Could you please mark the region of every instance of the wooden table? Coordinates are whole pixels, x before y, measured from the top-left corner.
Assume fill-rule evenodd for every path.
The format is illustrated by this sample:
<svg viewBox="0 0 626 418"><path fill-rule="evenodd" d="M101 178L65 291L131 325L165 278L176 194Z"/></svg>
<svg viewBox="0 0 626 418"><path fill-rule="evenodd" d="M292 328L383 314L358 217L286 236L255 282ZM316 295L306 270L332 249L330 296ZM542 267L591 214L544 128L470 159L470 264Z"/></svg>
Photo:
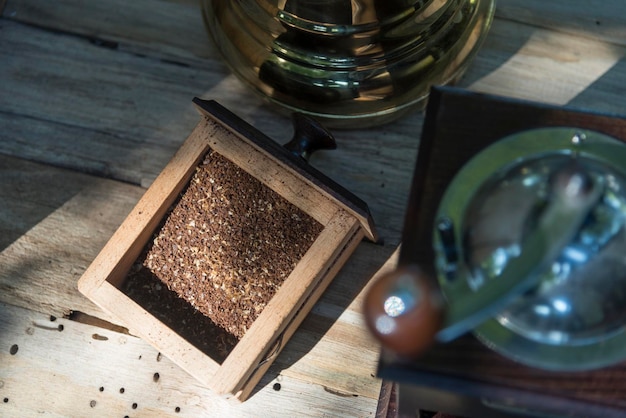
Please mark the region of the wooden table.
<svg viewBox="0 0 626 418"><path fill-rule="evenodd" d="M364 131L336 131L339 150L315 154L310 163L368 202L385 244L362 243L247 402L237 406L214 395L142 340L133 336L76 291L76 281L199 120L190 100L195 96L215 99L281 143L291 137L291 122L268 109L230 74L208 42L197 2L189 0L84 1L0 0L0 398L0 416L367 416L376 415L381 383L375 376L379 350L365 330L360 311L363 292L371 278L394 265L424 114L415 113L394 124ZM501 0L487 41L460 84L473 90L626 115L626 4L621 0L589 1Z"/></svg>

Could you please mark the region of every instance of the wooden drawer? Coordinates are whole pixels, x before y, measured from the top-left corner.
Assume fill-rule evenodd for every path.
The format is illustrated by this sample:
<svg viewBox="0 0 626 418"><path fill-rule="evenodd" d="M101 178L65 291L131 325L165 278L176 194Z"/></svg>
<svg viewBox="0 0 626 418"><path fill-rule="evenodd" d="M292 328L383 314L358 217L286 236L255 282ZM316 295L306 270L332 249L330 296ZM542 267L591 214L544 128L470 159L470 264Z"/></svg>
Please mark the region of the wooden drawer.
<svg viewBox="0 0 626 418"><path fill-rule="evenodd" d="M245 400L317 300L363 238L377 240L372 220L366 205L359 199L310 166L306 161L264 135L215 102L193 99L203 117L201 121L79 280L79 290L103 309L114 315L134 333L147 341L206 386L227 397L241 401ZM234 341L224 356L214 354L215 344L223 344L215 339L215 332L200 327L213 327L202 314L195 312L190 319L181 319L181 314L173 306L182 302L181 298L160 298L150 301L154 288L169 292L155 277L155 282L136 286L131 294L128 284L152 240L185 192L199 165L208 152L217 153L299 210L305 213L321 225L321 231L244 334ZM191 327L193 333L210 336L205 341L195 341L183 327ZM268 255L269 262L280 254Z"/></svg>

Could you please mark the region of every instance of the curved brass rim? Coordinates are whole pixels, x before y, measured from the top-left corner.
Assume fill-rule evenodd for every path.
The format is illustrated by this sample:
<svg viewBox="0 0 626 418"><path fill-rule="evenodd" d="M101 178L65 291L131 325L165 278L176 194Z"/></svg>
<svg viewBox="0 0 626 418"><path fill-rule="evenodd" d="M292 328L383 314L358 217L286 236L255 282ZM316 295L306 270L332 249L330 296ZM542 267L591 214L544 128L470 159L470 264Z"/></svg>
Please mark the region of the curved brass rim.
<svg viewBox="0 0 626 418"><path fill-rule="evenodd" d="M567 154L576 154L581 158L588 158L606 165L617 172L624 173L623 163L626 159L626 146L616 139L596 132L571 128L540 128L526 131L506 137L490 146L475 156L462 168L449 185L438 208L436 219L449 218L456 225L461 226L463 216L469 205L471 198L492 175L524 160L544 155ZM602 367L622 361L626 358L626 327L600 341L586 345L552 345L531 340L511 331L493 317L472 331L487 346L497 352L518 362L531 366L549 370L570 371L588 370ZM458 284L465 281L460 277L450 282L438 267L438 279L445 298L451 303L456 299L464 297L467 291L467 287ZM442 244L438 234L434 231L433 238L437 267L443 263L443 255ZM455 232L456 243L462 242L462 228L458 227ZM463 260L462 247L458 245L459 259Z"/></svg>

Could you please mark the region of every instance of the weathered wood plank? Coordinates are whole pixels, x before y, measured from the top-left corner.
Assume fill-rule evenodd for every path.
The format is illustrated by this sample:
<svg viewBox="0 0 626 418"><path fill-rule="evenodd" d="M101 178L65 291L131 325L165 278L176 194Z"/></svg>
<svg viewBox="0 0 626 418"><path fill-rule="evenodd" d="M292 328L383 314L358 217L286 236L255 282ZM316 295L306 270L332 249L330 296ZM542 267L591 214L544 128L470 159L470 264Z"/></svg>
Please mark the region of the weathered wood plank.
<svg viewBox="0 0 626 418"><path fill-rule="evenodd" d="M31 416L42 414L49 416L157 416L161 417L196 416L280 417L295 416L369 417L376 410L377 397L347 396L329 382L329 386L321 386L283 374L270 373L261 382L259 390L244 404L236 405L219 398L209 390L200 386L183 371L143 341L135 337L59 318L52 321L49 316L0 303L0 382L0 397L7 400L0 404L0 416ZM379 382L371 377L372 386L379 386Z"/></svg>
<svg viewBox="0 0 626 418"><path fill-rule="evenodd" d="M0 196L2 196L2 203L0 207L0 252L8 246L86 186L88 182L84 176L72 176L69 182L62 170L56 170L36 164L30 164L20 160L6 157L0 155ZM49 193L52 189L58 193Z"/></svg>
<svg viewBox="0 0 626 418"><path fill-rule="evenodd" d="M0 207L1 228L10 232L3 238L0 256L0 301L62 317L72 309L111 320L77 291L76 281L143 193L143 188L29 162L0 155L0 187L3 203ZM19 215L24 210L25 216Z"/></svg>
<svg viewBox="0 0 626 418"><path fill-rule="evenodd" d="M613 112L624 107L622 98L626 91L623 81L626 51L625 47L593 39L533 27L513 22L495 21L487 38L484 48L466 74L460 84L476 91L560 105L570 105L598 111Z"/></svg>
<svg viewBox="0 0 626 418"><path fill-rule="evenodd" d="M49 121L107 132L120 137L131 143L179 143L180 125L171 126L173 122L181 124L195 122L198 116L191 104L192 96L201 92L227 74L217 61L206 60L206 68L193 68L167 63L160 60L122 52L95 44L85 39L60 33L54 33L4 20L0 41L2 56L1 76L4 81L0 105L3 112L30 117L37 120ZM163 120L163 115L170 115L172 120ZM207 68L214 64L215 68L207 73Z"/></svg>
<svg viewBox="0 0 626 418"><path fill-rule="evenodd" d="M199 70L172 65L96 46L83 39L59 34L53 34L11 22L3 22L0 43L1 58L0 72L0 123L3 139L0 143L0 152L61 166L70 166L80 170L140 184L143 179L154 177L165 164L197 122L198 116L191 103L193 96L204 91L206 78L201 76ZM162 115L171 116L166 121ZM35 61L42 65L31 65Z"/></svg>
<svg viewBox="0 0 626 418"><path fill-rule="evenodd" d="M72 0L62 0L51 3L44 0L6 0L6 6L2 14L5 18L50 30L76 34L123 51L155 55L176 60L180 57L190 59L212 57L214 53L204 26L199 1L163 0L142 0L130 2L115 0L104 2L88 2Z"/></svg>
<svg viewBox="0 0 626 418"><path fill-rule="evenodd" d="M50 4L44 0L7 0L4 16L11 19L43 27L121 43L123 48L132 49L136 48L186 57L209 57L215 55L202 22L199 2L175 0L140 0L132 3L116 0L105 3L95 2L86 4L78 0L62 0ZM539 0L499 0L496 9L496 19L509 20L555 31L566 32L626 46L626 4L621 0L577 2L574 6L570 0L543 1Z"/></svg>
<svg viewBox="0 0 626 418"><path fill-rule="evenodd" d="M496 18L510 20L544 28L554 31L564 32L626 46L626 3L620 0L606 1L582 1L574 3L570 0L501 0L497 2Z"/></svg>

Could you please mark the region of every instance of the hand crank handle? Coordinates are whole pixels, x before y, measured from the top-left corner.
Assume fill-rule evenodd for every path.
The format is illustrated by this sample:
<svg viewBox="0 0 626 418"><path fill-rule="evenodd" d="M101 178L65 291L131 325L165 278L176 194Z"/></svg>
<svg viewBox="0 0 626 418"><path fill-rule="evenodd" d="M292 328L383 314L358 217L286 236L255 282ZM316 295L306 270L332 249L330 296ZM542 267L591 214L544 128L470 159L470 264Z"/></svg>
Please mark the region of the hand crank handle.
<svg viewBox="0 0 626 418"><path fill-rule="evenodd" d="M414 356L424 351L433 343L435 336L442 324L442 300L438 288L433 284L433 280L415 265L401 267L385 275L372 285L366 296L364 310L366 323L372 333L384 346L401 355Z"/></svg>

